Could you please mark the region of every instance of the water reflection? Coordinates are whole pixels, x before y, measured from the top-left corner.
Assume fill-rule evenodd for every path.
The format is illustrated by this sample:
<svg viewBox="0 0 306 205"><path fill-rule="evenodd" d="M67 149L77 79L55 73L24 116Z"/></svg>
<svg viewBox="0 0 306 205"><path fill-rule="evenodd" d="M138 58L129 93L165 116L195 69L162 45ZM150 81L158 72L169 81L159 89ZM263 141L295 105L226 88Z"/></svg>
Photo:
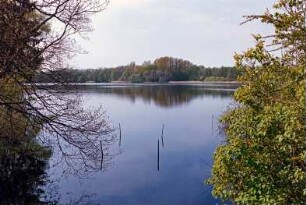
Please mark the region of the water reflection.
<svg viewBox="0 0 306 205"><path fill-rule="evenodd" d="M124 86L94 85L81 88L83 92L82 96L85 100L85 106L94 106L101 103L114 124L121 125L122 133L122 143L118 142L117 149L122 149L123 153L114 159L114 165L106 172L99 172L92 174L90 178L81 181L73 176L68 176L59 182L60 192L65 193L69 192L77 196L85 190L96 195L91 200L91 204L215 204L221 202L211 196L211 187L204 185L203 181L209 177L212 163L212 155L216 146L224 140L217 137L217 132L213 132L217 122L218 116L230 102L233 89L217 87L168 85ZM54 178L58 177L63 171L59 166L49 175ZM158 139L160 144L159 157L159 172L157 163ZM69 198L62 198L61 203L65 205ZM215 126L211 126L214 119Z"/></svg>
<svg viewBox="0 0 306 205"><path fill-rule="evenodd" d="M55 135L50 131L45 133L46 129L41 121L0 105L0 205L23 205L56 204L62 196L63 197L68 193L59 192L57 186L54 182L59 178L50 179L49 171L51 166L50 161L54 162L55 156L58 163L56 165L61 168L65 167L65 172L70 169L75 170L79 173L87 171L102 171L106 170L114 156L108 148L116 141L116 136L113 129L106 120L102 121L98 126L103 126L106 132L97 134L93 132L87 135L83 133L72 132ZM74 200L70 200L65 204L76 204L88 199L91 195L86 193L77 195ZM16 98L20 97L18 92ZM103 169L101 167L103 159Z"/></svg>
<svg viewBox="0 0 306 205"><path fill-rule="evenodd" d="M65 204L81 204L87 201L90 201L94 194L89 192L84 191L76 196L72 193L64 193L59 191L58 186L59 181L64 179L58 175L59 176L51 179L48 172L53 166L53 169L60 169L63 174L63 176L68 174L71 176L80 177L79 173L82 173L82 178L88 176L88 174L99 171L101 172L107 170L111 164L111 159L115 156L110 156L109 146L104 146L105 160L103 163L103 170L99 169L88 169L86 173L82 169L88 165L79 160L79 156L66 156L65 160L60 163L53 163L58 162L56 158L60 153L55 144L52 148L41 145L41 140L37 140L40 138L32 138L27 141L3 139L0 138L0 205L50 205L61 204L59 199L64 198L68 199ZM78 172L72 172L68 170L79 168ZM0 132L0 137L4 134ZM67 160L70 160L68 165Z"/></svg>
<svg viewBox="0 0 306 205"><path fill-rule="evenodd" d="M203 180L209 177L212 162L211 157L215 147L223 140L212 135L212 114L215 121L222 110L230 102L231 88L195 86L117 86L100 85L83 87L83 97L88 100L84 102L87 107L102 103L113 124L121 124L122 132L122 144L119 130L116 131L120 138L116 137L102 144L104 154L103 171L100 170L100 154L94 154L99 169L87 178L80 179L79 176L74 175L75 171L80 172L86 171L82 162L71 145L59 141L65 153L72 153L74 157L66 158L71 155L61 153L60 148L53 145L52 153L33 141L31 148L36 147L40 149L27 149L23 146L9 146L0 142L0 205L13 204L71 204L111 204L149 204L215 204L221 202L211 197L211 188L203 186ZM157 139L160 143L160 172L157 171L156 163ZM122 154L112 158L112 153L117 153L118 149L123 150ZM100 150L100 142L96 145ZM54 181L56 185L52 188ZM6 150L1 150L4 146ZM175 109L167 109L171 107Z"/></svg>
<svg viewBox="0 0 306 205"><path fill-rule="evenodd" d="M131 102L135 102L138 98L149 104L153 103L158 106L166 108L185 105L189 103L193 100L197 98L201 98L205 96L221 98L225 98L231 95L238 85L233 85L204 85L206 86L200 85L146 85L120 86L116 85L111 86L107 85L92 85L82 86L81 89L86 93L90 92L107 94L112 95L126 99L130 100Z"/></svg>
<svg viewBox="0 0 306 205"><path fill-rule="evenodd" d="M0 204L6 205L13 204L19 205L36 204L53 204L57 202L52 199L46 198L45 191L42 187L49 181L46 174L47 162L51 155L50 151L46 149L41 147L39 151L38 150L34 152L21 146L14 146L8 147L6 146L4 151L2 146L2 149L0 153ZM37 144L33 146L39 147L39 145Z"/></svg>

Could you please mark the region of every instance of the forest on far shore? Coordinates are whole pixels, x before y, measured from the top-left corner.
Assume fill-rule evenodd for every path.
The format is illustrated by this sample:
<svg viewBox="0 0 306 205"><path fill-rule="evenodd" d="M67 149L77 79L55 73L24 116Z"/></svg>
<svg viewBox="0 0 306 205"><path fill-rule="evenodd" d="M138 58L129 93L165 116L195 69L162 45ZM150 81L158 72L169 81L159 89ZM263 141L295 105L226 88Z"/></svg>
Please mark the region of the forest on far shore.
<svg viewBox="0 0 306 205"><path fill-rule="evenodd" d="M94 82L98 83L118 81L122 81L135 83L152 82L159 82L161 83L171 81L233 81L237 79L238 72L235 67L205 67L201 65L196 65L187 60L170 57L162 57L153 61L153 63L146 61L141 65L137 65L133 62L124 66L119 66L112 68L84 69L68 69L59 71L47 72L42 72L35 76L35 82L43 83L54 82L53 78L51 76L57 75L66 82L77 83Z"/></svg>

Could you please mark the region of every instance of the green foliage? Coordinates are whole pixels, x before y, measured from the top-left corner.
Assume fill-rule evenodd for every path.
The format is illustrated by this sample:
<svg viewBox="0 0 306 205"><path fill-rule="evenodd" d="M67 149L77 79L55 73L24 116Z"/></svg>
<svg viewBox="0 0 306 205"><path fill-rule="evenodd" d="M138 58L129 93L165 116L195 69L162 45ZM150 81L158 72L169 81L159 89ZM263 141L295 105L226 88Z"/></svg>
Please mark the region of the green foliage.
<svg viewBox="0 0 306 205"><path fill-rule="evenodd" d="M139 74L133 74L129 77L129 81L133 83L140 83L144 82L144 81L143 77Z"/></svg>
<svg viewBox="0 0 306 205"><path fill-rule="evenodd" d="M45 149L36 143L36 138L37 134L41 131L42 123L24 114L17 111L15 111L21 109L25 106L24 103L24 96L21 87L15 81L11 80L2 79L0 82L0 92L3 96L0 101L0 155L4 153L14 153L25 152L29 154L44 154L40 152Z"/></svg>
<svg viewBox="0 0 306 205"><path fill-rule="evenodd" d="M275 26L276 34L272 40L274 48L282 50L282 55L278 56L266 50L266 43L260 35L255 36L257 43L255 47L240 55L235 56L237 67L241 69L242 75L239 79L243 86L236 91L234 98L239 105L224 114L221 120L226 137L226 143L216 149L214 156L214 163L211 177L208 182L214 186L212 194L225 200L231 200L236 204L245 204L249 205L256 204L304 204L306 196L306 161L305 121L306 117L305 110L305 50L306 46L305 35L305 24L300 23L306 6L304 1L281 0L274 6L277 10L274 14L266 13L260 16L250 16L247 20L258 19Z"/></svg>
<svg viewBox="0 0 306 205"><path fill-rule="evenodd" d="M19 81L27 80L29 81L37 72L44 59L41 54L40 43L42 36L46 35L50 30L49 25L45 24L38 27L38 25L42 23L44 19L39 13L34 11L32 4L28 0L21 3L17 1L10 1L2 0L0 7L0 54L1 52L0 61L0 79L5 78L14 78L17 76Z"/></svg>

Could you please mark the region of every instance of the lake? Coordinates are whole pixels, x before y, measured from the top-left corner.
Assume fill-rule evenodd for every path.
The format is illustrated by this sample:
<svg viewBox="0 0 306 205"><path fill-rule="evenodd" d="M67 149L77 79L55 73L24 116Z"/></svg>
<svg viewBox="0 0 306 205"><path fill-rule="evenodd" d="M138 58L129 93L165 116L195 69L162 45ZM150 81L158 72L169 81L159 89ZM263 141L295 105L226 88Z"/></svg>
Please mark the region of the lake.
<svg viewBox="0 0 306 205"><path fill-rule="evenodd" d="M209 177L212 164L212 156L216 147L222 143L224 139L219 135L218 124L218 118L232 102L232 96L235 86L231 85L226 86L204 85L200 84L192 85L127 85L105 84L84 85L81 90L81 95L84 100L84 106L94 106L102 105L111 124L116 128L120 122L121 132L121 141L119 138L109 149L115 154L108 165L107 169L80 176L67 173L59 162L55 167L56 153L50 160L50 165L47 171L51 186L47 185L47 191L51 196L50 186L56 191L59 202L63 204L80 202L80 204L218 204L222 203L211 195L211 187L203 182ZM158 166L158 140L159 142L159 171ZM117 129L116 132L118 136L120 131Z"/></svg>

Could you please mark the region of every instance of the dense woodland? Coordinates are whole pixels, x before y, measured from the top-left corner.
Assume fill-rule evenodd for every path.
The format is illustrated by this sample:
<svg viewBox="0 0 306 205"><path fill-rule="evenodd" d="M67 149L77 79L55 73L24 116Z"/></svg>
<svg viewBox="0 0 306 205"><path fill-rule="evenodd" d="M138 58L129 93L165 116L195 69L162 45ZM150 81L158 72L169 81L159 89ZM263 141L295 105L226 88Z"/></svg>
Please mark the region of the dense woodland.
<svg viewBox="0 0 306 205"><path fill-rule="evenodd" d="M208 68L203 66L199 66L194 64L189 61L171 57L163 57L156 59L152 64L150 61L146 61L141 65L137 65L133 62L127 65L113 68L85 69L81 70L73 69L61 70L58 74L66 83L67 81L77 83L92 82L96 82L98 83L103 82L122 81L126 81L134 83L151 82L185 81L204 81L224 81L222 80L231 81L236 80L237 76L237 70L233 67ZM36 76L36 82L54 82L52 77L50 78L51 73L45 72ZM54 76L54 72L52 72L52 76Z"/></svg>

